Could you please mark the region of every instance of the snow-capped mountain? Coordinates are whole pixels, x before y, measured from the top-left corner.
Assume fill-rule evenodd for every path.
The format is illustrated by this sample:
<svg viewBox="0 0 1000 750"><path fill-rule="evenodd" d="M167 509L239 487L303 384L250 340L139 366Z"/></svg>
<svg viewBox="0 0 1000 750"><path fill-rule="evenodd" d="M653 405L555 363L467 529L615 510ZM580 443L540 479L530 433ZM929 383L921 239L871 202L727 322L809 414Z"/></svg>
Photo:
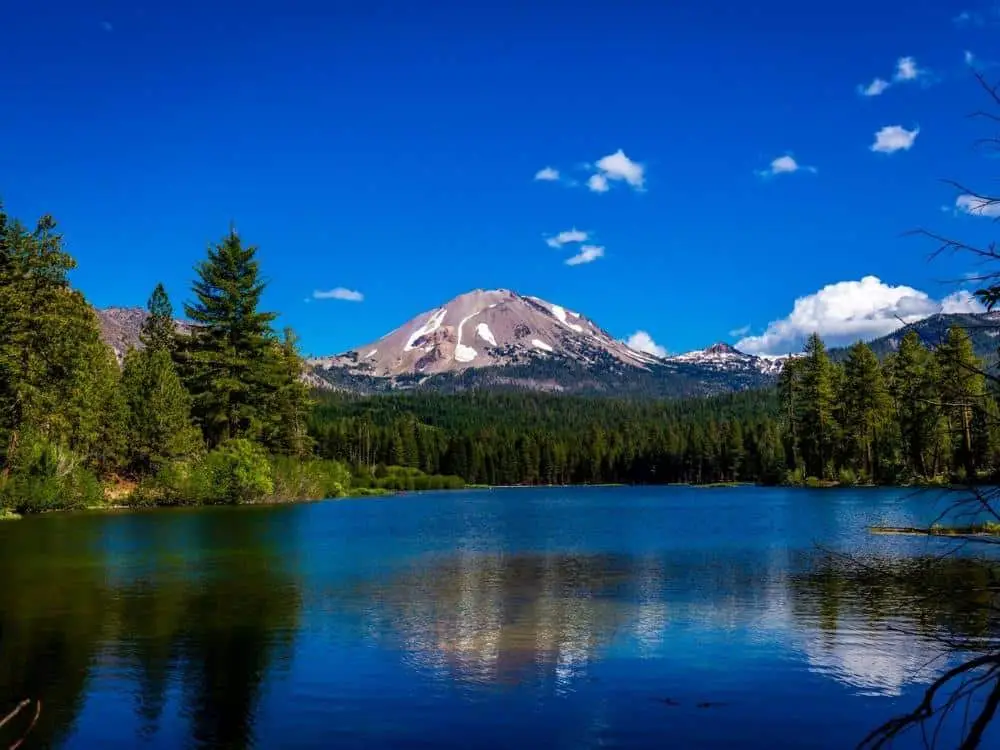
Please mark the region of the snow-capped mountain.
<svg viewBox="0 0 1000 750"><path fill-rule="evenodd" d="M742 352L727 343L720 342L703 349L669 357L665 361L672 363L680 363L698 366L724 372L745 371L753 371L763 374L776 375L780 372L787 357L762 357Z"/></svg>
<svg viewBox="0 0 1000 750"><path fill-rule="evenodd" d="M781 363L741 353L722 343L706 350L666 359L632 349L582 314L545 300L501 289L472 291L434 309L424 312L382 338L338 356L310 359L315 372L337 387L370 392L416 387L444 391L478 388L514 388L563 392L600 392L617 395L705 395L762 386L772 383Z"/></svg>
<svg viewBox="0 0 1000 750"><path fill-rule="evenodd" d="M434 375L459 372L467 369L522 364L534 360L560 357L585 365L613 363L646 371L662 363L655 356L634 350L614 338L583 315L536 297L522 296L507 289L473 291L459 296L440 307L423 313L380 339L339 356L313 359L312 364L326 370L337 367L372 377L394 377L406 375Z"/></svg>

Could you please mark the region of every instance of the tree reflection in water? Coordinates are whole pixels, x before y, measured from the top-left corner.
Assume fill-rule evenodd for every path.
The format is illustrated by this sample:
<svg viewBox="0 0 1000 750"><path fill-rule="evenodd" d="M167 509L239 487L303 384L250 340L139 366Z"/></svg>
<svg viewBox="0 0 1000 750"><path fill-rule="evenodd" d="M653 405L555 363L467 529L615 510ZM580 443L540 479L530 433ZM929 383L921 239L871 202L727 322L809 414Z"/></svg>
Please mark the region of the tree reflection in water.
<svg viewBox="0 0 1000 750"><path fill-rule="evenodd" d="M793 580L800 616L816 616L823 629L834 635L841 631L845 620L860 620L899 636L899 642L908 650L915 677L929 684L920 703L912 710L877 727L859 743L861 748L882 748L906 732L919 731L931 747L947 728L962 738L961 749L978 747L1000 701L1000 564L996 560L949 556L910 558L861 558L829 555L810 573ZM960 663L952 667L942 661L960 655Z"/></svg>
<svg viewBox="0 0 1000 750"><path fill-rule="evenodd" d="M87 525L95 520L83 518L45 520L33 526L30 549L4 549L0 562L0 666L0 695L40 699L44 707L28 746L48 747L60 744L72 730L96 667L126 675L134 687L135 711L142 721L138 745L156 733L170 685L179 685L191 740L203 747L247 747L253 745L253 719L262 683L277 661L290 658L292 638L298 624L299 594L273 541L279 536L263 516L245 515L235 523L223 524L204 511L159 527L146 516L117 520L142 527L124 530L120 539L74 530L65 523ZM181 550L184 544L209 535L202 548L213 550L208 559L187 560ZM122 538L149 547L132 565L122 563L132 550L122 548ZM18 727L0 729L0 748L16 740ZM110 577L112 567L122 576L116 580Z"/></svg>

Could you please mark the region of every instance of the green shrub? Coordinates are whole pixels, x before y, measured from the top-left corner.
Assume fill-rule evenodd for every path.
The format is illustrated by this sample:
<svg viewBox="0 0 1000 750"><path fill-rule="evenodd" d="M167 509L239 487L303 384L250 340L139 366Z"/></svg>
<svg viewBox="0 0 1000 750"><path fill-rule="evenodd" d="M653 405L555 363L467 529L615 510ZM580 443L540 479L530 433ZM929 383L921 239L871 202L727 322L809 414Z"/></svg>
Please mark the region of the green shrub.
<svg viewBox="0 0 1000 750"><path fill-rule="evenodd" d="M195 465L192 475L192 488L198 501L207 504L230 504L258 502L275 492L271 466L267 455L262 447L246 439L234 439L224 443L206 455L204 459Z"/></svg>
<svg viewBox="0 0 1000 750"><path fill-rule="evenodd" d="M272 460L274 483L273 495L276 500L320 499L344 496L351 487L352 481L350 472L345 465L335 461L321 460L302 460L280 455Z"/></svg>
<svg viewBox="0 0 1000 750"><path fill-rule="evenodd" d="M850 486L856 485L858 482L858 477L852 469L848 467L844 467L839 470L838 476L838 480L841 485Z"/></svg>
<svg viewBox="0 0 1000 750"><path fill-rule="evenodd" d="M786 476L785 483L789 485L800 486L805 484L806 482L804 471L800 468L794 468L796 469L789 470Z"/></svg>
<svg viewBox="0 0 1000 750"><path fill-rule="evenodd" d="M82 465L82 461L68 450L42 439L28 439L23 443L13 464L11 473L0 488L0 506L20 514L35 513L51 510L83 508L103 501L103 492L99 480Z"/></svg>

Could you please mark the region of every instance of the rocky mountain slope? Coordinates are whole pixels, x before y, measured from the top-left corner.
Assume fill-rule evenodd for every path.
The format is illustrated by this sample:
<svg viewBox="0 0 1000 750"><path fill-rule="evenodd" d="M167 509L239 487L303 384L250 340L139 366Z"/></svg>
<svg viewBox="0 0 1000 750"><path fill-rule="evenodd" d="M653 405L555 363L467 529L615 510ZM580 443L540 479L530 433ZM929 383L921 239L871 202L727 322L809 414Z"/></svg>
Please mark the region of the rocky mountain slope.
<svg viewBox="0 0 1000 750"><path fill-rule="evenodd" d="M101 330L101 338L113 351L120 364L124 361L125 355L133 348L138 349L142 347L140 336L143 324L148 316L148 312L143 308L110 307L96 310ZM330 383L309 370L303 374L302 380L312 387L320 389L331 389ZM187 321L176 320L175 325L178 333L189 333L193 325Z"/></svg>
<svg viewBox="0 0 1000 750"><path fill-rule="evenodd" d="M514 388L579 393L593 392L653 395L704 395L761 386L773 382L781 363L745 354L723 343L699 352L663 359L631 348L613 337L586 316L545 300L501 289L471 291L416 317L379 340L337 356L316 358L309 361L318 374L336 387L365 392L418 388L449 392L477 388Z"/></svg>
<svg viewBox="0 0 1000 750"><path fill-rule="evenodd" d="M141 348L140 334L144 322L148 316L148 312L143 308L133 308L112 307L96 310L101 329L101 335L106 344L111 347L120 363L124 360L124 356L130 349ZM191 329L191 324L179 320L175 322L178 332L187 333Z"/></svg>

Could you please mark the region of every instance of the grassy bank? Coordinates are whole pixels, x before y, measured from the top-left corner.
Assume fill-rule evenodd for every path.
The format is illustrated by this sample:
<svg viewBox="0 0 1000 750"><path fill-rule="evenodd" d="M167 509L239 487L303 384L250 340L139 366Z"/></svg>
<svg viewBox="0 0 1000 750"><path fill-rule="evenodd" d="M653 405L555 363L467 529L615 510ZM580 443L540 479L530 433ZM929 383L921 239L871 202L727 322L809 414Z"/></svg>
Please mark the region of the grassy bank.
<svg viewBox="0 0 1000 750"><path fill-rule="evenodd" d="M356 496L376 496L401 491L465 488L465 483L458 477L427 475L416 469L400 467L353 468L336 461L267 455L260 446L246 440L233 440L195 459L165 463L154 473L137 481L115 477L102 482L74 462L71 455L47 447L22 471L11 475L0 484L0 518L61 510L105 509L277 503Z"/></svg>

